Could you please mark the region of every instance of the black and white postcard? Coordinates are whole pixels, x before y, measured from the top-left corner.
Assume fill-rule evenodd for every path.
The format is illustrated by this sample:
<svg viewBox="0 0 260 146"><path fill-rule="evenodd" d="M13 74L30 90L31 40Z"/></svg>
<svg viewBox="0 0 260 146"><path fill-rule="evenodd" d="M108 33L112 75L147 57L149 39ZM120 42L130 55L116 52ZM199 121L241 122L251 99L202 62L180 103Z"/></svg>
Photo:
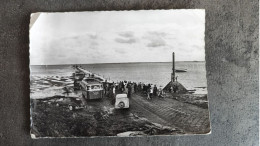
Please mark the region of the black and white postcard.
<svg viewBox="0 0 260 146"><path fill-rule="evenodd" d="M210 134L210 127L205 60L205 10L199 9L185 10L159 10L103 11L40 13L31 14L30 35L30 94L31 116L31 138L62 137L79 137L112 136L124 137L131 136L170 135L203 134Z"/></svg>

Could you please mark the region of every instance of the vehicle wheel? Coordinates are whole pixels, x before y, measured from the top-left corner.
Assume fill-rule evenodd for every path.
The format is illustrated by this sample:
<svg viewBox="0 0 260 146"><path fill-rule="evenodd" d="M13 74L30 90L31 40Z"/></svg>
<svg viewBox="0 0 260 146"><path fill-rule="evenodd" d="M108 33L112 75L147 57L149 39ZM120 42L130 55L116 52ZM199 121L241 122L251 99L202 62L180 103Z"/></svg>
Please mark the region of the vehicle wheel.
<svg viewBox="0 0 260 146"><path fill-rule="evenodd" d="M74 107L71 105L69 105L69 109L70 111L74 110Z"/></svg>
<svg viewBox="0 0 260 146"><path fill-rule="evenodd" d="M125 103L123 102L119 102L118 107L120 108L124 108L125 107Z"/></svg>

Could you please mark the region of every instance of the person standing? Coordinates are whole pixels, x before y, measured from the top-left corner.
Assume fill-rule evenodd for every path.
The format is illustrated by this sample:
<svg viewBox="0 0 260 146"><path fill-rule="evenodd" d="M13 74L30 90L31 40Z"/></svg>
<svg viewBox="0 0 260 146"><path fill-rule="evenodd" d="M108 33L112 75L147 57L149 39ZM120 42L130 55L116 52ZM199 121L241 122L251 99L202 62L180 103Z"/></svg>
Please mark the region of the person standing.
<svg viewBox="0 0 260 146"><path fill-rule="evenodd" d="M173 89L172 85L169 90L170 92L171 94L173 90Z"/></svg>
<svg viewBox="0 0 260 146"><path fill-rule="evenodd" d="M131 85L131 89L132 93L131 91L132 94L135 92L134 83L132 83Z"/></svg>
<svg viewBox="0 0 260 146"><path fill-rule="evenodd" d="M134 81L134 93L138 92L137 91L137 85Z"/></svg>
<svg viewBox="0 0 260 146"><path fill-rule="evenodd" d="M124 93L128 95L128 87L127 89L126 84L124 88Z"/></svg>
<svg viewBox="0 0 260 146"><path fill-rule="evenodd" d="M128 98L131 98L132 90L132 85L130 83L128 86Z"/></svg>
<svg viewBox="0 0 260 146"><path fill-rule="evenodd" d="M124 91L124 84L122 80L121 85L121 93L125 92Z"/></svg>
<svg viewBox="0 0 260 146"><path fill-rule="evenodd" d="M151 99L150 94L150 87L149 89L147 85L146 89L147 87L147 100L150 100Z"/></svg>
<svg viewBox="0 0 260 146"><path fill-rule="evenodd" d="M146 94L147 92L147 87L144 83L143 85L143 89L142 87L143 91L143 94Z"/></svg>
<svg viewBox="0 0 260 146"><path fill-rule="evenodd" d="M173 91L175 94L177 90L177 86L175 85L173 85Z"/></svg>
<svg viewBox="0 0 260 146"><path fill-rule="evenodd" d="M150 94L151 86L151 84L148 84L147 89L147 94ZM150 96L150 98L151 98L151 97Z"/></svg>
<svg viewBox="0 0 260 146"><path fill-rule="evenodd" d="M103 83L104 93L105 97L107 92L107 90L106 92L107 88L107 80L105 80L105 82Z"/></svg>
<svg viewBox="0 0 260 146"><path fill-rule="evenodd" d="M141 83L140 81L137 85L137 92L140 92L141 90Z"/></svg>
<svg viewBox="0 0 260 146"><path fill-rule="evenodd" d="M109 97L110 91L110 85L108 83L106 86L106 94L108 95L105 95Z"/></svg>
<svg viewBox="0 0 260 146"><path fill-rule="evenodd" d="M152 100L153 92L153 87L150 87L150 97Z"/></svg>
<svg viewBox="0 0 260 146"><path fill-rule="evenodd" d="M157 96L157 89L156 85L154 85L153 92L154 96Z"/></svg>
<svg viewBox="0 0 260 146"><path fill-rule="evenodd" d="M158 97L161 97L162 95L162 86L160 84L158 91Z"/></svg>
<svg viewBox="0 0 260 146"><path fill-rule="evenodd" d="M116 89L114 85L112 90L113 90L112 94L113 92L113 98L115 98L116 93Z"/></svg>
<svg viewBox="0 0 260 146"><path fill-rule="evenodd" d="M127 89L127 85L128 85L127 81L124 81L124 91L128 90Z"/></svg>
<svg viewBox="0 0 260 146"><path fill-rule="evenodd" d="M141 91L143 91L144 85L144 83L141 83Z"/></svg>

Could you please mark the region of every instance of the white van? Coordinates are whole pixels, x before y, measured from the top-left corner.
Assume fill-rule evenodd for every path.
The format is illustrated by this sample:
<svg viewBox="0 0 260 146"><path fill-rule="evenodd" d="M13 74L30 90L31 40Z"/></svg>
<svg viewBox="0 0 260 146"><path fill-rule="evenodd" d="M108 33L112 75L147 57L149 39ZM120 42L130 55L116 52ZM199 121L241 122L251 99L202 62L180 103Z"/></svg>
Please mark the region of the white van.
<svg viewBox="0 0 260 146"><path fill-rule="evenodd" d="M128 99L127 94L117 94L115 100L115 108L118 109L129 108L129 97Z"/></svg>

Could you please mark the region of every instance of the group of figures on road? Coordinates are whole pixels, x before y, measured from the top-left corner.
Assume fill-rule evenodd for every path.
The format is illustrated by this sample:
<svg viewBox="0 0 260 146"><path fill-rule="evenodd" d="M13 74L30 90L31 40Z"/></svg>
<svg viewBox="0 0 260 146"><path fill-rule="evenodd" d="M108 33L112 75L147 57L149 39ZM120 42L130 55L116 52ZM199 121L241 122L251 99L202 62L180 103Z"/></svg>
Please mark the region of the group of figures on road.
<svg viewBox="0 0 260 146"><path fill-rule="evenodd" d="M157 87L156 85L150 84L146 84L139 82L139 83L128 81L122 81L118 82L110 84L106 82L104 84L104 90L105 96L110 97L114 97L117 95L115 94L120 94L124 93L128 95L126 96L129 98L131 98L132 94L136 93L140 93L146 96L147 98L147 100L149 100L153 97L157 97L155 96L161 97L165 97L165 93L162 86Z"/></svg>

